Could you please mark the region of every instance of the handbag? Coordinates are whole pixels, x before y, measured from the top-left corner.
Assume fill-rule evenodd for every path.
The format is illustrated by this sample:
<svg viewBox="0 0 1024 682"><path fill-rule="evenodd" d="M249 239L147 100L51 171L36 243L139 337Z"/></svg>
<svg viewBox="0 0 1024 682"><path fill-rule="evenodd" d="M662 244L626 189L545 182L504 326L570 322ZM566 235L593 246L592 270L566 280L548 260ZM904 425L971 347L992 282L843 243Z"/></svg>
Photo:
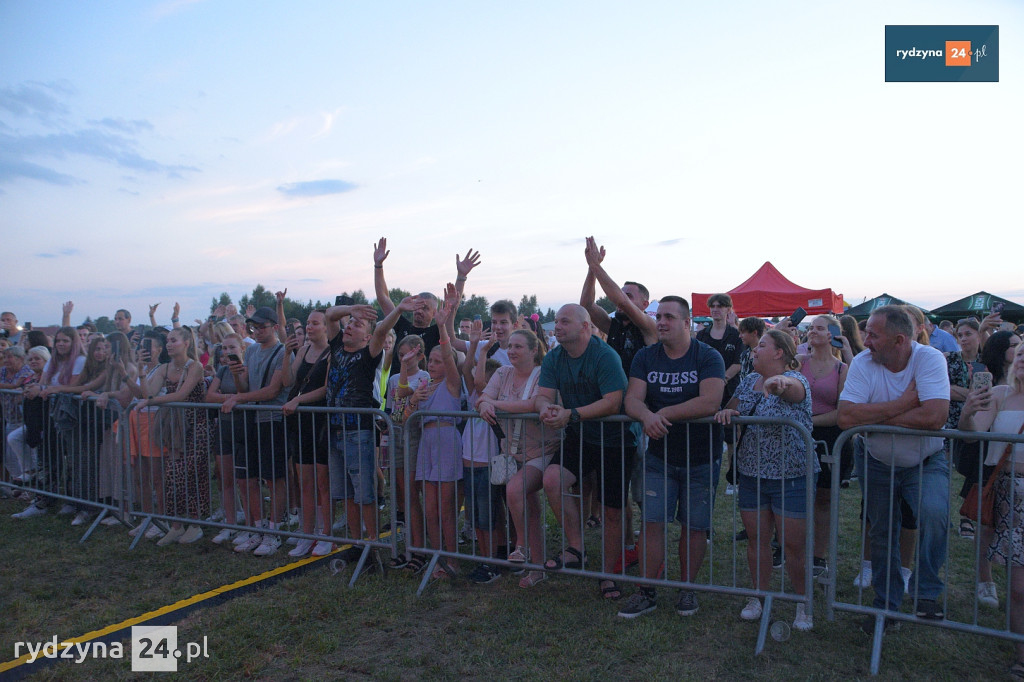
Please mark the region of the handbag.
<svg viewBox="0 0 1024 682"><path fill-rule="evenodd" d="M979 484L975 483L971 488L960 509L961 516L980 522L983 526L995 527L995 483L998 477L1006 470L1014 445L1013 443L1007 443L1005 450L996 468L983 487L980 497L980 516L979 512ZM1024 425L1023 423L1017 435L1024 433Z"/></svg>
<svg viewBox="0 0 1024 682"><path fill-rule="evenodd" d="M490 460L490 481L492 485L506 485L517 472L519 464L515 454L519 454L523 422L522 418L514 421L512 438L506 441L507 445L513 454L499 453L492 456ZM525 384L521 399L526 400L539 376L540 368L536 366Z"/></svg>

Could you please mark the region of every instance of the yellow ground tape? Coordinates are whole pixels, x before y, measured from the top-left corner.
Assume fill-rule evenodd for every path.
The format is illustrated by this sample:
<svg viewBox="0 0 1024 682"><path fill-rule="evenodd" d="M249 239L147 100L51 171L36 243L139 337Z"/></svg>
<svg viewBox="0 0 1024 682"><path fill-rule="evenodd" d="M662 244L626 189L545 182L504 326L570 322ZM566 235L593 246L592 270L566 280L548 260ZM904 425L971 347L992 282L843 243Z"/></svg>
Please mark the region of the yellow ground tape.
<svg viewBox="0 0 1024 682"><path fill-rule="evenodd" d="M59 645L61 651L76 644L85 643L174 612L194 605L204 601L265 580L279 576L330 556L335 553L352 546L346 544L338 547L331 554L317 557L308 557L286 565L190 597L130 619L76 637L62 640ZM16 659L0 664L0 673L4 673L25 664L31 658L31 654L26 654ZM389 532L379 534L381 539L390 536Z"/></svg>

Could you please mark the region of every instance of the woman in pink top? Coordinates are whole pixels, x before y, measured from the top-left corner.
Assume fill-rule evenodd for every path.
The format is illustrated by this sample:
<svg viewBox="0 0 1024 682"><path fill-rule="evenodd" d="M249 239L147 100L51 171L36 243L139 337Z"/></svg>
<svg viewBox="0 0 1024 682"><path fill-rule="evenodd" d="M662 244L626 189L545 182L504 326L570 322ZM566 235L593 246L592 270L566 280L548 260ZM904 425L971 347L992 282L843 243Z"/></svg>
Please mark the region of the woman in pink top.
<svg viewBox="0 0 1024 682"><path fill-rule="evenodd" d="M827 445L827 453L831 453L841 430L837 425L838 400L843 388L848 367L843 361L840 349L832 345L833 337L828 326L840 327L838 320L830 315L819 315L812 321L807 334L808 354L797 356L801 366L799 371L804 375L811 389L813 437L815 441L824 441ZM830 492L832 479L831 464L819 460L822 469L818 475L814 517L814 574L816 578L827 573L828 568L824 557L827 549L830 520Z"/></svg>

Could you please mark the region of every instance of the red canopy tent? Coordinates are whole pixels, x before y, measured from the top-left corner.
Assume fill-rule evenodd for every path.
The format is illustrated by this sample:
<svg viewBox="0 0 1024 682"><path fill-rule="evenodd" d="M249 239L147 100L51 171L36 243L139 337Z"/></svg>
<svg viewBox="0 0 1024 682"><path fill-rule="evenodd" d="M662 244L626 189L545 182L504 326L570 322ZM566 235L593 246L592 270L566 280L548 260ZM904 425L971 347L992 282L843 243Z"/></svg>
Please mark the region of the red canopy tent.
<svg viewBox="0 0 1024 682"><path fill-rule="evenodd" d="M787 316L799 307L803 307L809 314L819 314L828 312L839 314L843 313L843 299L841 294L836 294L830 289L809 289L796 285L786 278L769 262L765 262L749 279L728 292L732 299L734 311L739 317L754 316L764 317ZM707 300L711 294L703 293L692 293L691 298L692 315L697 316L709 316Z"/></svg>

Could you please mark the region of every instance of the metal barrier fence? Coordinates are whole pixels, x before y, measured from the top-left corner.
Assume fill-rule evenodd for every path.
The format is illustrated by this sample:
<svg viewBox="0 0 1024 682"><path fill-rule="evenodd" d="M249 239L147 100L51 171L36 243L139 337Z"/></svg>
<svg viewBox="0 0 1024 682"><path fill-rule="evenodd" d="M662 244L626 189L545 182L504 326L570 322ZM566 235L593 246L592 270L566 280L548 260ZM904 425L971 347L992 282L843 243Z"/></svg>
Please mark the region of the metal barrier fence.
<svg viewBox="0 0 1024 682"><path fill-rule="evenodd" d="M131 531L133 548L144 539L158 539L158 544L189 543L202 537L202 528L216 529L221 543L260 555L277 553L283 540L305 546L295 557L332 551L336 543L354 545L358 560L350 552L341 556L356 563L350 584L367 568L385 569L381 553L395 554L398 540L393 517L382 512L387 483L378 467L376 432L390 429L390 418L379 410L300 407L294 415L284 416L280 406L237 405L231 413L222 413L220 403L164 403L156 409L124 409L114 403L101 408L94 399L59 395L30 406L31 424L5 430L5 465L23 478L7 483L11 490L34 495L26 515L41 514L57 503L76 516L74 524L91 522L80 541L84 542L101 523L117 522L131 528L130 518L139 522ZM385 447L392 500L395 496L394 443ZM347 514L337 524L332 523L334 502L346 499ZM222 515L213 513L215 501L220 503ZM212 477L211 466L220 472Z"/></svg>
<svg viewBox="0 0 1024 682"><path fill-rule="evenodd" d="M722 449L721 438L712 436L719 427L711 418L689 422L688 445L699 441L704 447L678 466L665 466L667 452L649 452L635 458L629 457L624 430L636 422L623 416L588 422L598 428L601 445L593 446L572 438L564 440L537 420L537 416L499 413L497 433L475 412L419 412L410 416L402 429L405 455L399 476L410 521L405 554L427 564L418 589L421 594L431 579L455 572L448 560L473 559L485 568L502 567L524 571L523 588L541 582L554 568L563 574L636 584L645 588L674 588L693 593L717 593L765 600L747 619L761 621L755 652L760 653L772 623L773 602L779 599L801 603L807 614L813 613L813 500L816 474L814 456L805 457L792 488L803 500L783 493L772 499L782 503L778 513L793 520L779 525L779 539L790 555L790 583L802 583L802 589L787 589L785 576L773 588L771 538L774 529L764 523L749 529L751 574L758 577L751 587L741 585L736 534L713 541L710 516L717 488ZM584 539L589 510L582 506L589 488L585 476L567 473L567 469L581 473L589 467L594 469L593 490L604 490L600 561L588 561ZM625 483L633 472L634 496L645 524L637 558L639 576L626 573L631 560L625 546L633 541L633 529L620 522L629 511ZM809 454L815 452L810 433L794 421L736 416L733 426L769 425L777 429L790 428ZM680 566L688 566L687 574L673 580L666 572L669 543L665 528L675 520L681 521ZM455 520L461 507L458 480L464 477L465 515L484 527L475 527L476 539L462 551L455 540ZM477 472L489 470L480 464L518 450L518 464L508 472L512 479L499 486ZM754 476L746 481L757 500L769 497L776 482ZM724 551L731 565L724 573L717 568L716 553ZM733 497L731 529L735 530L739 496ZM425 511L415 510L419 490L423 490ZM544 518L553 519L556 531L546 533ZM536 441L524 448L515 444L517 437ZM762 446L758 441L756 469L760 470ZM542 486L546 506L537 498ZM697 577L706 563L705 580ZM758 429L756 438L769 438Z"/></svg>
<svg viewBox="0 0 1024 682"><path fill-rule="evenodd" d="M837 593L840 578L836 569L844 559L839 552L840 483L838 466L833 468L829 564L834 568L826 587L827 617L833 621L835 609L866 615L865 627L872 635L871 673L878 674L884 633L899 622L913 622L956 631L1002 638L1019 643L1024 642L1024 634L1010 631L1014 609L1024 607L1012 601L1009 567L1004 581L1006 608L1001 628L994 625L996 618L979 612L979 594L974 585L981 572L991 570L981 538L992 533L976 522L972 566L951 566L948 538L952 512L949 502L953 495L949 446L935 451L921 463L906 468L885 463L869 455L864 440L867 434L873 434L880 448L891 449L897 438L916 437L947 439L947 443L979 442L1024 443L1024 435L980 432L913 430L887 426L862 426L843 431L832 450L837 453L852 440L861 491L862 511L858 543L846 543L857 547L856 565L863 567L856 579L856 600L842 601ZM973 596L969 607L961 600L950 601L949 589L963 572L970 576L969 590ZM983 458L975 451L961 470L969 474L973 468L975 481L984 481ZM1024 521L1013 516L1021 493L1014 484L1009 486L1010 529ZM900 601L909 594L913 613L900 613ZM871 604L864 603L869 580L875 596ZM918 610L942 617L917 617ZM870 556L870 564L862 564L861 558ZM870 554L866 550L868 537L872 543ZM932 610L930 601L934 601L938 612ZM868 565L871 577L865 580Z"/></svg>

